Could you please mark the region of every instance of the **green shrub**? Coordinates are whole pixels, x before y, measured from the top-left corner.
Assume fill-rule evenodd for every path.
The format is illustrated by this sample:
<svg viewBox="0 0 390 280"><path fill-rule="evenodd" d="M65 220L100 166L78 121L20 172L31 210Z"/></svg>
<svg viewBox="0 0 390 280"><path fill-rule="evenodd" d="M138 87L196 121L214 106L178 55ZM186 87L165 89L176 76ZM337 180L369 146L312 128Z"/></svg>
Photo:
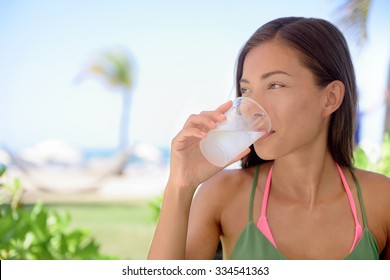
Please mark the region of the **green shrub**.
<svg viewBox="0 0 390 280"><path fill-rule="evenodd" d="M163 195L158 195L160 196L157 196L151 200L149 201L148 205L150 209L151 209L153 214L152 221L155 223L157 223L160 215L161 208L163 197Z"/></svg>
<svg viewBox="0 0 390 280"><path fill-rule="evenodd" d="M14 179L10 182L0 182L0 187L6 190L10 195L9 202L5 203L2 198L0 205L0 259L11 259L32 260L36 259L47 260L60 259L58 260L105 259L114 259L113 257L102 255L99 251L99 246L87 229L79 229L69 230L68 227L72 217L68 213L63 217L55 211L50 210L41 203L28 206L22 204L23 191L20 180ZM6 167L0 163L0 179L5 174Z"/></svg>
<svg viewBox="0 0 390 280"><path fill-rule="evenodd" d="M355 166L362 169L375 172L380 173L390 178L390 134L385 134L381 149L382 154L380 160L376 162L371 162L366 154L361 147L357 147L354 152Z"/></svg>

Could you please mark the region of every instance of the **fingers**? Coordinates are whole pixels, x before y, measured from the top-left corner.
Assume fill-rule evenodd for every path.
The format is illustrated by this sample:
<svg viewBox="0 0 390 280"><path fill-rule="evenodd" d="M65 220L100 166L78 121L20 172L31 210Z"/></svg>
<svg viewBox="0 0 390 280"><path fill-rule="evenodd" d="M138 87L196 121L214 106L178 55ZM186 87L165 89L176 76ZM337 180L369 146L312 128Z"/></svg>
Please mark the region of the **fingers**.
<svg viewBox="0 0 390 280"><path fill-rule="evenodd" d="M207 133L197 128L186 128L188 129L183 129L178 135L180 139L180 136L184 138L193 137L199 138L201 139L205 137Z"/></svg>
<svg viewBox="0 0 390 280"><path fill-rule="evenodd" d="M223 111L205 111L198 114L194 114L189 117L186 122L184 126L185 127L197 127L201 129L205 129L207 131L216 127L217 122L222 122L226 120L226 116L221 112Z"/></svg>
<svg viewBox="0 0 390 280"><path fill-rule="evenodd" d="M176 138L176 140L181 141L189 137L204 138L209 130L216 128L217 123L225 121L226 117L224 113L228 111L232 105L232 101L228 101L223 104L219 106L216 110L212 111L204 111L199 114L194 114L189 117L185 123L183 129L179 133Z"/></svg>
<svg viewBox="0 0 390 280"><path fill-rule="evenodd" d="M213 128L214 124L214 123L219 122L226 120L226 116L224 115L231 107L233 103L232 101L228 101L223 104L213 111L204 111L197 115L191 115L188 120L194 123L195 124L203 124L207 126L211 123L212 125L213 126L209 128Z"/></svg>
<svg viewBox="0 0 390 280"><path fill-rule="evenodd" d="M202 128L204 127L210 129L214 128L221 117L220 117L216 114L212 114L212 112L202 112L202 113L198 115L194 114L189 117L186 122L184 126L185 127L197 127Z"/></svg>
<svg viewBox="0 0 390 280"><path fill-rule="evenodd" d="M232 101L228 101L218 107L215 111L219 112L223 114L227 112L232 106L233 102Z"/></svg>

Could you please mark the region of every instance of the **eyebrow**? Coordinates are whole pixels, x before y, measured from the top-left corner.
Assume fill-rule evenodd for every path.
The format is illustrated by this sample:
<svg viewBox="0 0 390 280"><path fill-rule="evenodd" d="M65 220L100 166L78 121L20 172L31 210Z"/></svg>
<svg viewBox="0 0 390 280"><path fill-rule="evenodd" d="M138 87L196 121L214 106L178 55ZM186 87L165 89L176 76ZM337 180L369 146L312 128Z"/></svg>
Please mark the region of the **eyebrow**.
<svg viewBox="0 0 390 280"><path fill-rule="evenodd" d="M262 75L261 74L261 79L265 79L273 75L278 74L283 74L291 77L291 75L289 75L289 74L285 72L280 70L278 70L274 71L268 72Z"/></svg>
<svg viewBox="0 0 390 280"><path fill-rule="evenodd" d="M270 76L278 74L283 74L291 77L291 75L283 71L279 70L275 70L275 71L268 72L261 75L261 79L263 80L270 77ZM241 82L245 83L249 83L249 81L245 79L240 79L240 84Z"/></svg>

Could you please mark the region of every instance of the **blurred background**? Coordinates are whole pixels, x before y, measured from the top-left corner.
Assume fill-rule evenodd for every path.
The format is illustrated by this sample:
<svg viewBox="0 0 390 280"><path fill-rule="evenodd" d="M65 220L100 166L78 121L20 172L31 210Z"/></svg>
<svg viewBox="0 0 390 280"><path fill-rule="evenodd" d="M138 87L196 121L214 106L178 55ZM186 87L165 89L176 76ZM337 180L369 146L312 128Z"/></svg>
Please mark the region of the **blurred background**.
<svg viewBox="0 0 390 280"><path fill-rule="evenodd" d="M385 132L390 132L389 90L390 86L390 2L385 0L299 0L295 1L281 0L200 0L196 1L184 0L104 0L12 1L0 0L0 161L3 171L1 181L3 201L2 205L0 258L61 258L100 258L145 259L155 226L163 191L169 170L170 142L190 114L212 109L234 96L234 67L240 48L256 29L270 20L285 16L298 16L323 18L337 25L346 35L354 61L359 89L359 124L356 136L358 166L388 174L390 163L390 141ZM43 216L40 230L34 228L38 213ZM39 242L52 245L38 254ZM57 237L58 232L66 232L64 241ZM53 230L53 221L61 225ZM17 230L16 223L26 223ZM26 214L15 215L18 210Z"/></svg>

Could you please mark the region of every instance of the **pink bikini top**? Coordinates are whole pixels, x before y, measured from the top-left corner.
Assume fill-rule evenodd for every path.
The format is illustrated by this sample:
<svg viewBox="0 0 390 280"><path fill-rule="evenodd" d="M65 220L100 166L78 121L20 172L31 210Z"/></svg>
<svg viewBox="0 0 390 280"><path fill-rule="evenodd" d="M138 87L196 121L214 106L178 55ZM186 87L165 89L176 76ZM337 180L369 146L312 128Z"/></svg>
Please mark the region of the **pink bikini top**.
<svg viewBox="0 0 390 280"><path fill-rule="evenodd" d="M266 238L277 248L276 244L273 237L267 220L266 213L266 209L267 207L270 188L272 176L272 166L267 177L267 179L263 199L260 218L257 224L257 226ZM347 194L349 202L355 223L355 235L353 243L350 252L352 252L362 235L363 230L357 218L356 206L349 186L341 169L337 163L336 165L340 176L345 190Z"/></svg>

